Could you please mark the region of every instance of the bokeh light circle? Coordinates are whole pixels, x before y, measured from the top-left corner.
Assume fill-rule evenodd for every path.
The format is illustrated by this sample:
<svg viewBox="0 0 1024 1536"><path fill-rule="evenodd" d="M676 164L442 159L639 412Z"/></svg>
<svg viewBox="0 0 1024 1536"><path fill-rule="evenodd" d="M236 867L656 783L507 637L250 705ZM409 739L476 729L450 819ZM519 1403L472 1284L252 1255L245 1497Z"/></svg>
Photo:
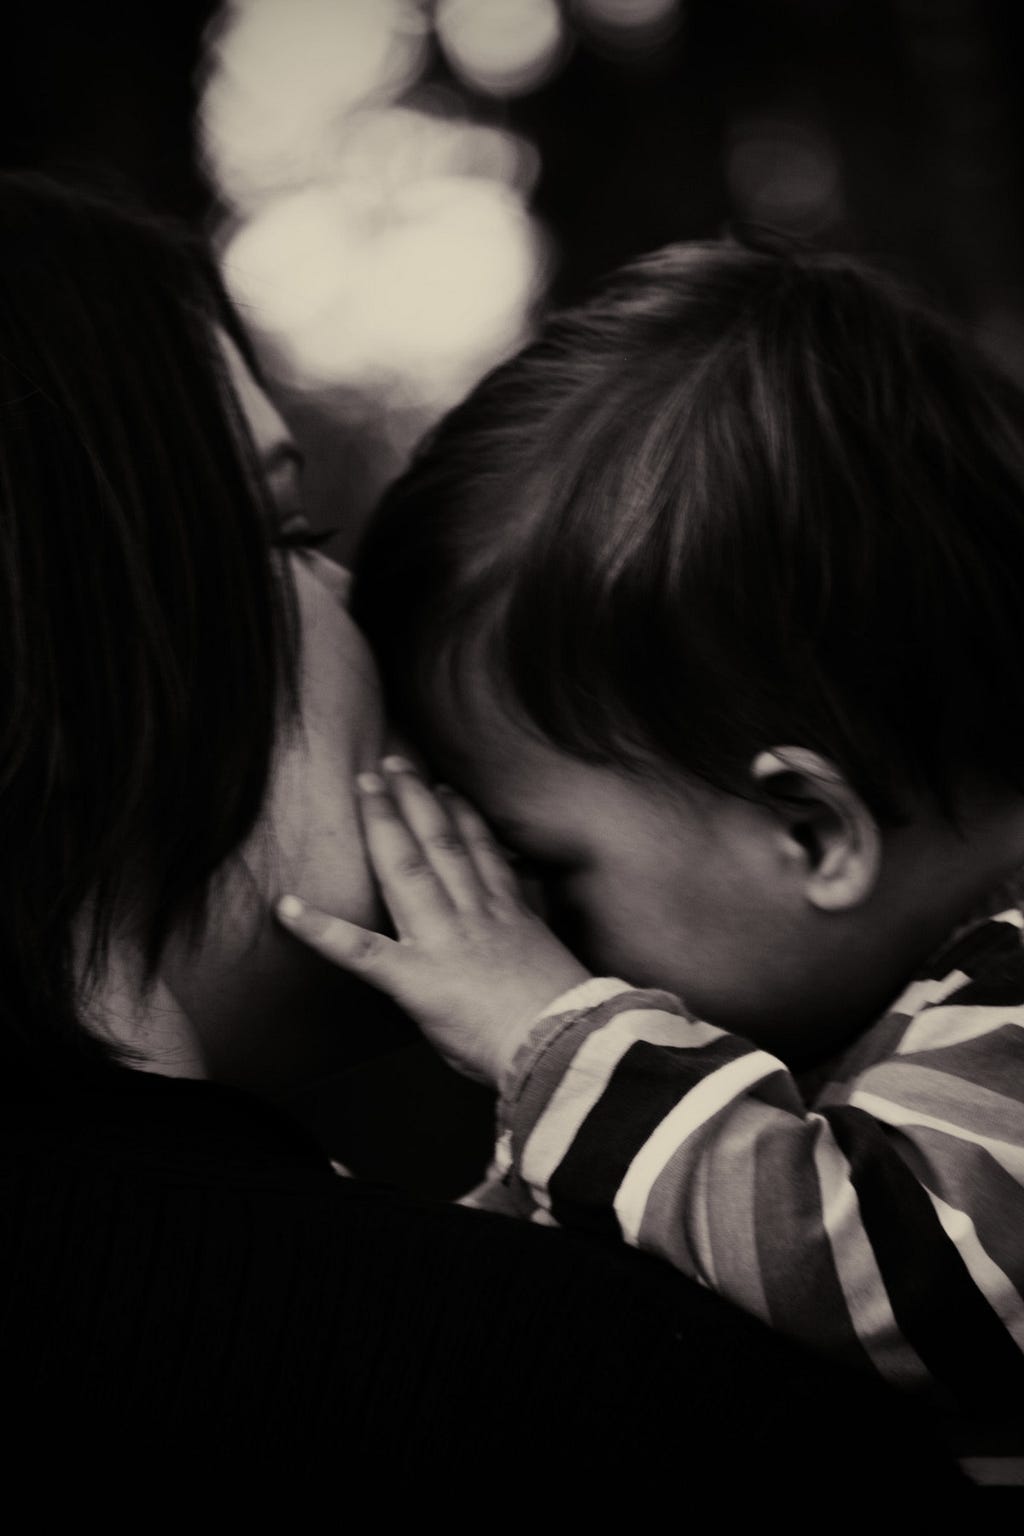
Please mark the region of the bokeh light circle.
<svg viewBox="0 0 1024 1536"><path fill-rule="evenodd" d="M614 56L633 56L649 54L673 35L681 24L683 13L682 0L575 0L574 13L583 32L589 40Z"/></svg>
<svg viewBox="0 0 1024 1536"><path fill-rule="evenodd" d="M436 34L451 66L466 83L482 92L503 97L519 96L537 88L553 74L565 57L566 34L560 9L555 0L439 0L435 17Z"/></svg>
<svg viewBox="0 0 1024 1536"><path fill-rule="evenodd" d="M632 27L647 27L678 14L680 7L679 0L576 0L578 12L586 19L604 26L626 29Z"/></svg>
<svg viewBox="0 0 1024 1536"><path fill-rule="evenodd" d="M730 136L725 163L726 179L734 206L743 219L797 237L809 237L831 226L842 216L844 203L840 165L834 146L825 133L813 123L795 120L751 119L736 124Z"/></svg>

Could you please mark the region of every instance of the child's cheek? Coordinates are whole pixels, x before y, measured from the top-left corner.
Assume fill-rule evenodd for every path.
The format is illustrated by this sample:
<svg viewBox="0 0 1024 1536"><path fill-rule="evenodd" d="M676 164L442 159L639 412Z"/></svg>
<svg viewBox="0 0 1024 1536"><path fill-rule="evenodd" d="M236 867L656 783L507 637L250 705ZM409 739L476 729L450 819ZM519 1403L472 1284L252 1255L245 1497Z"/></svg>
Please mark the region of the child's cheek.
<svg viewBox="0 0 1024 1536"><path fill-rule="evenodd" d="M640 985L649 984L651 967L657 958L657 952L651 953L646 942L650 929L649 913L641 892L631 889L628 881L610 870L594 869L562 876L546 882L544 890L544 918L562 941L589 969L598 974L613 974Z"/></svg>

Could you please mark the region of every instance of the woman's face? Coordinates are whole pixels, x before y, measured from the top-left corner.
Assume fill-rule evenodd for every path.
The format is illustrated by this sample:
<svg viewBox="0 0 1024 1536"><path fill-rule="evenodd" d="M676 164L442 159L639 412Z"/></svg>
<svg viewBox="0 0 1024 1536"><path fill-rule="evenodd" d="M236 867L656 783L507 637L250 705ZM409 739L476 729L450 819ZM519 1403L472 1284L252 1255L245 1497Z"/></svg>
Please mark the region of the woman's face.
<svg viewBox="0 0 1024 1536"><path fill-rule="evenodd" d="M389 1049L408 1029L377 996L291 939L273 919L272 904L283 891L298 890L315 905L365 925L379 926L382 915L362 850L353 787L356 773L376 763L384 747L384 724L378 679L368 647L346 612L348 574L321 554L305 551L281 554L291 565L301 626L300 717L279 741L263 818L255 832L212 887L208 929L196 951L179 939L170 949L163 976L199 1034L209 1076L265 1092L285 1092L367 1056ZM229 370L267 478L280 534L293 534L302 528L301 460L285 422L255 380L232 340L218 333Z"/></svg>

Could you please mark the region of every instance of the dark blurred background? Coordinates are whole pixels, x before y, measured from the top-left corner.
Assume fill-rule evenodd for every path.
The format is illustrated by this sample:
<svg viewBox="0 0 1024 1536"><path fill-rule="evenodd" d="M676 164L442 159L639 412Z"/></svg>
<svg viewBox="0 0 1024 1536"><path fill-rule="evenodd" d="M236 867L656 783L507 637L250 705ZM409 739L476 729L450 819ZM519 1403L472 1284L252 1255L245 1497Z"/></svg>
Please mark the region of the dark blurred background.
<svg viewBox="0 0 1024 1536"><path fill-rule="evenodd" d="M210 231L309 461L309 493L315 520L339 525L335 553L347 555L373 497L426 425L525 333L546 304L571 300L621 259L668 241L718 235L733 221L751 221L815 243L863 252L910 277L969 320L1009 367L1024 374L1024 199L1021 195L1024 6L1014 0L433 0L107 0L9 0L5 8L2 157L123 188Z"/></svg>

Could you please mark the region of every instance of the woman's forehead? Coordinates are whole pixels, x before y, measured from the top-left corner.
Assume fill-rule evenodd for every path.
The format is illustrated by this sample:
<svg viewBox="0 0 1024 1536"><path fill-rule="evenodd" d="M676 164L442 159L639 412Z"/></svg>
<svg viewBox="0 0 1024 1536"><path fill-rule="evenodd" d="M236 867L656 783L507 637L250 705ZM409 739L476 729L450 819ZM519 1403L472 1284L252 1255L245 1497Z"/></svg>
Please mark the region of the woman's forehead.
<svg viewBox="0 0 1024 1536"><path fill-rule="evenodd" d="M214 330L240 406L246 417L258 455L264 464L274 461L278 456L297 453L293 437L284 419L252 372L235 341L222 326L216 325Z"/></svg>

